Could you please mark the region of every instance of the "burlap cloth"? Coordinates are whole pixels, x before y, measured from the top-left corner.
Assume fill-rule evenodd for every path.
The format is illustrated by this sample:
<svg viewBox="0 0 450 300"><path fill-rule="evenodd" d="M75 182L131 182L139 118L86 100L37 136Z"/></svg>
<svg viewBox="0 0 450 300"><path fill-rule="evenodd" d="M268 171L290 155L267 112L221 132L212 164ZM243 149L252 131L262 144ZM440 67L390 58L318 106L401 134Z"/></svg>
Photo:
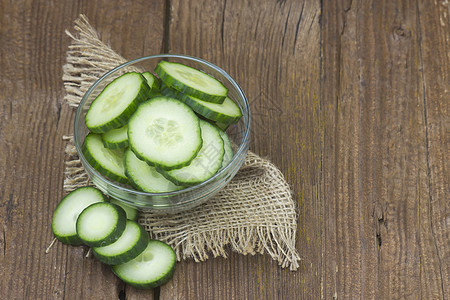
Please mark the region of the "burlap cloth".
<svg viewBox="0 0 450 300"><path fill-rule="evenodd" d="M142 224L152 237L166 242L174 248L178 260L191 258L196 261L205 261L209 255L226 257L229 250L244 254L267 253L283 267L288 267L292 270L298 269L300 257L295 247L297 220L297 214L289 186L286 182L282 173L269 161L249 152L241 169L227 186L206 203L186 212L164 215L147 211L140 211L138 222ZM101 41L97 33L90 25L85 16L81 15L75 22L75 33L66 32L72 40L67 52L67 62L63 67L63 80L66 91L65 100L69 105L76 108L87 90L102 74L127 61ZM62 137L67 140L65 170L64 191L68 192L78 187L91 184L78 158L71 134Z"/></svg>

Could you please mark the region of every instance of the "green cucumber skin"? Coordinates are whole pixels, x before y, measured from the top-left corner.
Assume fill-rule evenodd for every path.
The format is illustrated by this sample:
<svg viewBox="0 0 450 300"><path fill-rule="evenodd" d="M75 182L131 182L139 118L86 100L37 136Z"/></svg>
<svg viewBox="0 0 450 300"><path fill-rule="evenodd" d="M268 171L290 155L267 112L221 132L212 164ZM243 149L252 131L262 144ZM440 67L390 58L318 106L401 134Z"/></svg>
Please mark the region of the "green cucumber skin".
<svg viewBox="0 0 450 300"><path fill-rule="evenodd" d="M150 72L147 71L142 73L143 76L146 80L152 92L155 91L159 91L160 87L160 79L156 77ZM151 86L150 83L150 82L152 82Z"/></svg>
<svg viewBox="0 0 450 300"><path fill-rule="evenodd" d="M158 240L149 240L148 244L153 243L157 243L164 244L164 247L168 247L172 253L172 259L174 263L173 264L171 268L162 276L157 280L155 281L145 283L137 282L130 280L125 279L116 269L120 266L116 265L112 266L112 270L114 274L118 277L124 282L136 288L141 289L152 289L160 286L166 283L173 277L176 267L176 257L175 253L171 247L163 242L162 242Z"/></svg>
<svg viewBox="0 0 450 300"><path fill-rule="evenodd" d="M156 167L157 171L167 179L169 180L176 185L182 187L188 187L197 185L205 181L206 180L191 181L187 182L182 180L179 180L175 177L170 175L170 171L172 170L166 170Z"/></svg>
<svg viewBox="0 0 450 300"><path fill-rule="evenodd" d="M126 168L125 170L125 174L127 175L129 183L132 187L139 191L141 191L145 192L130 175L127 170Z"/></svg>
<svg viewBox="0 0 450 300"><path fill-rule="evenodd" d="M233 124L233 123L218 122L214 122L213 124L223 131L225 132L229 127L229 126Z"/></svg>
<svg viewBox="0 0 450 300"><path fill-rule="evenodd" d="M129 151L133 153L134 154L131 149L128 149L125 153L125 174L127 175L130 185L134 187L136 189L140 191L152 193L160 193L160 191L155 191L147 190L140 185L135 178L135 177L128 172L128 166L127 166L129 158L126 156L131 155L127 152ZM155 168L158 172L159 168L156 167ZM160 173L162 175L167 179L167 177ZM180 185L180 189L184 188L184 185L182 188ZM162 192L167 192L165 191L164 191Z"/></svg>
<svg viewBox="0 0 450 300"><path fill-rule="evenodd" d="M202 100L214 103L223 103L227 95L216 95L206 94L188 86L173 77L165 71L161 63L155 67L155 72L160 78L164 84L172 88L185 94L191 95Z"/></svg>
<svg viewBox="0 0 450 300"><path fill-rule="evenodd" d="M196 156L200 150L203 142L201 142L201 144L199 148L195 154L192 158L192 159L187 162L173 166L170 166L170 167L154 163L155 162L150 161L143 156L138 153L138 152L133 150L133 146L131 145L130 144L130 148L136 156L138 158L143 161L144 161L151 166L155 167L159 172L159 170L168 171L181 168L190 164L191 162ZM127 178L128 184L130 184L129 180Z"/></svg>
<svg viewBox="0 0 450 300"><path fill-rule="evenodd" d="M62 204L65 201L70 197L71 197L72 193L83 190L84 189L90 189L94 191L94 192L98 194L100 202L104 202L108 201L104 194L95 188L91 187L87 186L89 187L82 187L75 190L68 194L64 197L62 199L56 207L53 214L57 214L58 209ZM84 244L82 240L80 239L76 233L74 235L66 236L62 236L55 234L54 234L56 238L56 239L65 244L75 246L79 246ZM56 229L54 227L54 223L52 220L52 231L55 233Z"/></svg>
<svg viewBox="0 0 450 300"><path fill-rule="evenodd" d="M77 236L79 235L68 236L64 237L56 236L55 234L56 239L63 243L63 244L75 246L80 246L84 245L83 241Z"/></svg>
<svg viewBox="0 0 450 300"><path fill-rule="evenodd" d="M60 236L55 235L56 239L64 244L69 245L76 246L80 246L84 245L83 241L75 234L76 235L62 237Z"/></svg>
<svg viewBox="0 0 450 300"><path fill-rule="evenodd" d="M129 145L128 140L123 141L116 143L111 143L107 141L103 140L104 147L113 150L120 149L124 149L128 147Z"/></svg>
<svg viewBox="0 0 450 300"><path fill-rule="evenodd" d="M160 94L161 83L161 79L155 76L151 73L147 71L147 72L142 73L142 74L147 81L148 84L150 80L151 82L152 80L152 84L151 86L149 85L151 90L150 91L147 98L150 99L158 96L162 96L161 92ZM149 77L151 78L146 78Z"/></svg>
<svg viewBox="0 0 450 300"><path fill-rule="evenodd" d="M135 188L135 189L139 191L143 191L143 190L139 185L128 172L127 167L127 152L125 152L124 165L125 163L125 173L128 179L130 185ZM126 151L132 151L131 147ZM138 157L135 152L133 152L136 156L137 157ZM139 158L139 159L143 160L140 158ZM148 163L147 160L146 162ZM144 159L143 161L145 161Z"/></svg>
<svg viewBox="0 0 450 300"><path fill-rule="evenodd" d="M147 100L151 90L147 83L146 79L140 73L134 72L130 72L125 74L133 73L138 74L142 80L138 94L129 106L117 117L109 122L102 125L96 126L89 126L87 118L89 112L86 114L85 119L86 125L91 132L96 133L105 133L110 130L118 128L126 125L128 121L131 116L136 110L139 105L143 102ZM101 92L97 98L101 95L106 88ZM113 80L110 84L114 82Z"/></svg>
<svg viewBox="0 0 450 300"><path fill-rule="evenodd" d="M114 181L116 181L120 183L127 184L129 184L127 176L123 177L119 174L116 174L104 168L101 164L97 162L87 146L87 141L90 135L96 135L99 133L91 133L87 135L84 142L82 145L82 152L89 164L95 169L103 175Z"/></svg>
<svg viewBox="0 0 450 300"><path fill-rule="evenodd" d="M148 99L150 100L150 99L158 97L165 96L159 91L154 91L156 92L151 92Z"/></svg>
<svg viewBox="0 0 450 300"><path fill-rule="evenodd" d="M103 144L105 148L112 149L123 149L128 147L127 125L125 125L121 127L101 134Z"/></svg>
<svg viewBox="0 0 450 300"><path fill-rule="evenodd" d="M117 265L125 263L135 258L145 250L150 239L148 234L142 226L135 221L129 220L126 222L132 222L136 223L139 227L140 233L139 239L136 244L125 252L114 256L110 256L104 255L98 252L98 247L93 247L92 250L96 258L101 262L105 264L112 265Z"/></svg>
<svg viewBox="0 0 450 300"><path fill-rule="evenodd" d="M174 183L174 184L178 186L182 186L187 187L194 186L202 182L204 181L193 182L195 181L190 182L186 182L178 180L179 179L172 177L168 172L171 170L165 170L161 168L157 167L156 166L157 171L161 174L167 179Z"/></svg>
<svg viewBox="0 0 450 300"><path fill-rule="evenodd" d="M161 93L166 96L181 100L194 110L196 113L209 120L216 122L228 124L232 124L237 123L240 119L242 115L235 117L228 116L218 112L213 111L203 106L190 96L181 92L175 90L165 85L161 89Z"/></svg>
<svg viewBox="0 0 450 300"><path fill-rule="evenodd" d="M225 131L222 130L218 127L217 127L222 138L224 143L224 155L223 157L221 169L225 167L232 161L234 155L230 140L228 136Z"/></svg>
<svg viewBox="0 0 450 300"><path fill-rule="evenodd" d="M87 207L79 216L77 220L77 234L79 231L79 223L82 219L82 215L86 210L90 208L92 209L94 205L112 205L117 212L118 216L118 221L117 225L114 229L108 236L103 239L95 241L85 240L79 233L78 235L85 245L92 247L96 247L110 245L118 239L125 229L127 216L123 208L119 206L109 202L99 202L102 204L95 203Z"/></svg>
<svg viewBox="0 0 450 300"><path fill-rule="evenodd" d="M146 284L133 282L119 277L121 276L116 272L114 270L114 265L112 268L113 273L122 280L122 281L135 288L145 290L152 289L161 286L166 283L173 277L175 270L175 264L167 274L162 278L156 281L149 283Z"/></svg>
<svg viewBox="0 0 450 300"><path fill-rule="evenodd" d="M226 132L229 127L235 123L230 123L218 122L211 120L197 113L196 113L199 118L200 119L208 122L212 124L224 132Z"/></svg>
<svg viewBox="0 0 450 300"><path fill-rule="evenodd" d="M160 78L158 77L154 77L155 79L155 88L152 89L149 94L148 99L151 99L160 96L164 96L161 93L161 87L162 83Z"/></svg>

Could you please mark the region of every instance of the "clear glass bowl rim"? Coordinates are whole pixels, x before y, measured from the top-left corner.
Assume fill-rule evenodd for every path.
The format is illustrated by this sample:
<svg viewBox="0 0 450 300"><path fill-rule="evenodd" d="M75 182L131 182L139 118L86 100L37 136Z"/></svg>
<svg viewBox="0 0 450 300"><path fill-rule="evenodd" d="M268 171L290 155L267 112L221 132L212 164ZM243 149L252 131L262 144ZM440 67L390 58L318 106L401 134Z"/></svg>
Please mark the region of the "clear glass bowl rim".
<svg viewBox="0 0 450 300"><path fill-rule="evenodd" d="M167 197L179 195L201 189L220 176L224 173L228 173L228 171L234 167L234 163L248 150L248 144L250 136L250 131L251 117L248 99L239 85L229 74L219 67L214 64L200 58L188 55L172 54L159 54L155 55L146 56L131 60L118 66L101 76L86 92L83 96L77 108L74 123L74 143L79 157L84 167L89 169L90 172L95 174L109 185L118 190L140 196L147 197ZM159 59L169 58L185 59L206 65L211 68L216 70L228 80L238 93L243 100L243 113L248 121L245 125L242 141L239 147L236 151L231 162L212 177L202 183L176 191L160 193L154 193L142 192L119 185L105 177L92 167L87 161L82 153L80 141L77 132L77 125L82 114L82 109L92 91L107 77L111 74L127 66L132 65L150 59Z"/></svg>

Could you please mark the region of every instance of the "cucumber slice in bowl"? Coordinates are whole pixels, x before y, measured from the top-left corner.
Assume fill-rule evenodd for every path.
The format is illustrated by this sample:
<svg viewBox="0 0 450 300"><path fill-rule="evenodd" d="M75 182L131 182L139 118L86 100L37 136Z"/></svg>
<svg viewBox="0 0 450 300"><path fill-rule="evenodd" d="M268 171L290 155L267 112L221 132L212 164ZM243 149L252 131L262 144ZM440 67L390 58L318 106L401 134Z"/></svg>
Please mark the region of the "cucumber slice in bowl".
<svg viewBox="0 0 450 300"><path fill-rule="evenodd" d="M153 92L159 91L160 87L160 84L159 79L158 79L151 73L147 71L142 73L142 76L146 79L147 83L151 89L152 93Z"/></svg>
<svg viewBox="0 0 450 300"><path fill-rule="evenodd" d="M107 132L102 134L102 141L105 147L109 149L120 149L128 147L128 134L127 136L128 127L126 124L125 126L115 129L113 129Z"/></svg>
<svg viewBox="0 0 450 300"><path fill-rule="evenodd" d="M167 170L179 168L188 165L197 154L202 145L201 131L198 118L189 106L176 99L165 97L155 97L140 105L138 109L129 120L128 127L128 137L130 147L139 159L146 161L149 164Z"/></svg>
<svg viewBox="0 0 450 300"><path fill-rule="evenodd" d="M85 121L86 125L91 132L98 133L103 133L113 129L121 127L125 125L130 117L135 111L140 103L148 99L150 88L142 75L136 72L130 72L122 75L108 84L92 103L85 117Z"/></svg>
<svg viewBox="0 0 450 300"><path fill-rule="evenodd" d="M142 226L135 221L127 220L125 230L119 238L113 243L107 246L95 247L92 248L95 257L100 261L106 264L113 265L124 263L138 256L146 247L149 240L149 236Z"/></svg>
<svg viewBox="0 0 450 300"><path fill-rule="evenodd" d="M227 134L223 131L219 129L220 136L221 136L224 143L224 154L222 162L221 168L223 168L232 160L234 153L231 144L231 142Z"/></svg>
<svg viewBox="0 0 450 300"><path fill-rule="evenodd" d="M241 110L235 102L227 96L222 104L211 103L192 97L186 97L185 101L194 111L208 119L217 122L232 124L233 123L237 123L242 116Z"/></svg>
<svg viewBox="0 0 450 300"><path fill-rule="evenodd" d="M227 95L228 89L217 79L201 71L183 64L164 61L162 61L156 66L155 71L159 77L160 77L164 84L176 90L208 102L218 103L222 103Z"/></svg>
<svg viewBox="0 0 450 300"><path fill-rule="evenodd" d="M200 123L203 145L198 154L189 165L182 168L167 171L163 170L159 171L170 180L178 185L182 185L191 186L202 182L212 177L218 171L222 164L224 153L224 143L218 128L206 121L200 119Z"/></svg>
<svg viewBox="0 0 450 300"><path fill-rule="evenodd" d="M161 94L178 99L182 101L192 108L196 113L205 118L212 121L230 124L237 123L242 116L242 113L239 107L231 98L227 97L224 99L223 103L213 103L206 101L200 99L177 91L170 88L164 85L161 90Z"/></svg>
<svg viewBox="0 0 450 300"><path fill-rule="evenodd" d="M84 209L92 204L100 202L105 202L106 200L105 196L98 190L92 187L81 187L71 192L62 199L55 209L52 220L52 230L56 238L64 244L77 245L82 245L83 243L77 234L76 226L76 222L79 215Z"/></svg>
<svg viewBox="0 0 450 300"><path fill-rule="evenodd" d="M112 266L113 272L124 282L134 287L144 289L151 289L162 285L171 279L174 273L176 264L176 258L175 253L171 247L163 242L156 240L150 240L145 249L138 257L123 264Z"/></svg>
<svg viewBox="0 0 450 300"><path fill-rule="evenodd" d="M160 193L173 191L182 189L184 187L176 185L166 178L156 170L156 168L137 158L133 151L129 149L125 152L125 172L131 183L136 188L145 192L156 193Z"/></svg>
<svg viewBox="0 0 450 300"><path fill-rule="evenodd" d="M128 184L128 180L125 174L125 170L123 162L124 153L125 149L109 149L104 146L101 134L93 133L89 133L86 137L82 146L82 151L86 159L92 167L105 176L120 183Z"/></svg>
<svg viewBox="0 0 450 300"><path fill-rule="evenodd" d="M162 94L160 92L161 80L153 75L153 74L147 71L147 72L142 73L142 74L147 81L148 85L150 86L151 90L148 96L148 99L153 98L157 96L162 96Z"/></svg>
<svg viewBox="0 0 450 300"><path fill-rule="evenodd" d="M102 246L106 246L113 243L121 236L125 229L126 223L126 212L119 206L106 202L99 202L91 205L84 209L77 218L76 229L78 236L83 242L85 244L92 247Z"/></svg>

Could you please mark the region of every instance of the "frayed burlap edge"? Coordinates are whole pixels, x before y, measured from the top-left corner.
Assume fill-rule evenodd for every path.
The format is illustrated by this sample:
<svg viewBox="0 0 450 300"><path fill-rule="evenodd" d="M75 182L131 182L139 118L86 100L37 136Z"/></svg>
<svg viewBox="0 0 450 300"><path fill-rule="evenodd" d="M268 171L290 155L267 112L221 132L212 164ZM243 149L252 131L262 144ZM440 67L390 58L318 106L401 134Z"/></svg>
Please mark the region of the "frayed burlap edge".
<svg viewBox="0 0 450 300"><path fill-rule="evenodd" d="M107 45L101 41L96 31L92 28L85 15L81 15L75 22L76 35L71 34L67 29L66 33L72 40L67 52L66 63L63 67L63 80L66 93L64 99L71 107L77 107L82 97L93 83L105 73L121 64L125 63L127 60L120 56Z"/></svg>
<svg viewBox="0 0 450 300"><path fill-rule="evenodd" d="M139 215L139 223L143 225L152 237L166 242L174 248L178 260L191 258L195 261L205 261L209 255L227 257L229 249L241 254L268 254L282 266L296 271L300 258L295 246L297 223L297 215L290 188L281 172L269 161L249 152L241 169L229 184L208 202L183 213L162 215L151 211L140 210ZM63 79L66 92L65 99L70 106L77 107L83 95L96 80L109 70L127 61L101 41L96 31L92 28L84 15L80 15L75 24L76 35L66 32L72 40L67 53L67 63L63 67ZM92 185L78 157L71 134L62 138L67 141L66 152L64 191L69 192L81 186Z"/></svg>

